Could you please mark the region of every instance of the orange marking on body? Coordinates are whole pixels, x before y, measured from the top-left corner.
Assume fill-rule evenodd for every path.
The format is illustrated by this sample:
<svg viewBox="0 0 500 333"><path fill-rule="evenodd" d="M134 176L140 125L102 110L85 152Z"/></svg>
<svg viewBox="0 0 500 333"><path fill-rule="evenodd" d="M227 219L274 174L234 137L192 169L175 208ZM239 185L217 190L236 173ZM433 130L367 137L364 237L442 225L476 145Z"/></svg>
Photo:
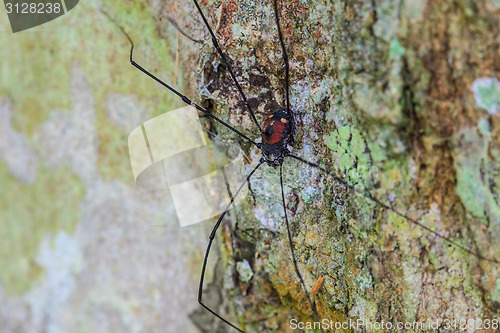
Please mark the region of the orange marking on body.
<svg viewBox="0 0 500 333"><path fill-rule="evenodd" d="M274 144L280 141L282 137L283 132L286 127L284 123L276 121L276 120L269 118L264 122L264 124L262 134L263 139L266 143L270 144Z"/></svg>
<svg viewBox="0 0 500 333"><path fill-rule="evenodd" d="M311 297L315 297L319 290L324 280L324 278L323 277L319 277L317 281L316 281L311 289L310 293Z"/></svg>

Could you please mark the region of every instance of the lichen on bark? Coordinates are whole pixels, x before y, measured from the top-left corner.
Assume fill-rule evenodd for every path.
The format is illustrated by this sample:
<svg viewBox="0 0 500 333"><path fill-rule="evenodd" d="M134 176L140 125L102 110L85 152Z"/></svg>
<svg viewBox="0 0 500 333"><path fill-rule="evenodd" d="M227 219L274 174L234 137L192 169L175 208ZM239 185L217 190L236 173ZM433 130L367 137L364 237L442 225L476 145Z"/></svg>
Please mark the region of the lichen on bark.
<svg viewBox="0 0 500 333"><path fill-rule="evenodd" d="M354 186L360 186L392 209L386 209L365 196L354 195L350 189L312 168L289 159L285 163L285 194L299 268L309 289L320 276L325 279L315 299L320 317L340 321L359 318L372 322L416 322L498 318L500 303L500 264L480 259L403 218L407 216L487 258L499 258L500 217L498 204L499 160L498 121L498 91L488 86L479 95L476 82L498 82L500 70L498 6L493 2L451 1L348 1L294 0L280 3L281 22L290 63L290 99L299 129L294 154L322 165ZM290 331L289 319L314 320L293 267L284 224L278 171L265 167L249 183L252 195L238 209L220 248L229 253L225 296L233 301L234 319L248 331ZM221 1L201 3L259 120L284 104L284 70L271 1ZM212 112L254 138L260 137L225 69L192 7L193 17L185 19L185 26L190 27L206 40L192 74L193 89L205 91L203 100ZM221 126L209 124L220 137L240 144L252 161L260 159L256 149ZM245 260L250 264L254 277L244 282L237 272L237 263Z"/></svg>

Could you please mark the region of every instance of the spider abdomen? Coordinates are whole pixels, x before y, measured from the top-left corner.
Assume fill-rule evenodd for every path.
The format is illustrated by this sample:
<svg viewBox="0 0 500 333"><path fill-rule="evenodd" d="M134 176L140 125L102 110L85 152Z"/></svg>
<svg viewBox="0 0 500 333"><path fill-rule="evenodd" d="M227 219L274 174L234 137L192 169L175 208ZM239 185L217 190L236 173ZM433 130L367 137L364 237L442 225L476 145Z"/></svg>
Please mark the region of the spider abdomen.
<svg viewBox="0 0 500 333"><path fill-rule="evenodd" d="M269 165L276 166L282 162L282 158L289 154L288 145L293 145L295 128L293 116L289 115L286 108L282 108L270 115L264 122L262 132L262 150L265 160Z"/></svg>

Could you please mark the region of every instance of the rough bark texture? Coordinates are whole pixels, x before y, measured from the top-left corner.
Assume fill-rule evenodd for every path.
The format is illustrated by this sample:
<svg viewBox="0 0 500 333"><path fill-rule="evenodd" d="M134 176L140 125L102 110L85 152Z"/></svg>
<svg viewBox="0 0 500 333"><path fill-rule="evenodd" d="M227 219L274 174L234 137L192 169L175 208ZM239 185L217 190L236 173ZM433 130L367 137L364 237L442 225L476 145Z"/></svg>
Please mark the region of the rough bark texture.
<svg viewBox="0 0 500 333"><path fill-rule="evenodd" d="M315 299L320 317L338 321L361 319L372 322L438 322L442 330L448 321L497 319L500 303L499 264L480 259L403 218L393 211L407 215L457 243L488 258L499 258L500 212L498 205L498 128L500 55L499 6L495 1L307 1L280 1L281 22L291 68L290 97L299 128L294 153L310 161L319 163L354 186L366 189L375 198L394 208L390 211L362 195L357 195L316 170L290 159L285 162L285 193L299 267L309 289L320 276L325 279ZM279 183L279 171L264 166L250 182L251 196L239 208L234 221L220 230L224 269L223 298L229 301L217 308L249 331L289 331L289 319L312 320L311 312L292 264L284 222ZM202 1L202 6L259 120L284 104L284 69L271 1ZM258 140L259 135L196 13L192 5L191 16L182 17L169 7L163 9L179 20L186 31L205 41L191 72L193 89L201 92L205 107ZM221 137L240 144L253 162L260 158L257 150L219 125L207 121L207 125ZM204 316L201 321L207 332L215 331ZM251 269L237 269L245 260ZM245 273L254 276L246 282ZM212 324L225 329L217 321Z"/></svg>

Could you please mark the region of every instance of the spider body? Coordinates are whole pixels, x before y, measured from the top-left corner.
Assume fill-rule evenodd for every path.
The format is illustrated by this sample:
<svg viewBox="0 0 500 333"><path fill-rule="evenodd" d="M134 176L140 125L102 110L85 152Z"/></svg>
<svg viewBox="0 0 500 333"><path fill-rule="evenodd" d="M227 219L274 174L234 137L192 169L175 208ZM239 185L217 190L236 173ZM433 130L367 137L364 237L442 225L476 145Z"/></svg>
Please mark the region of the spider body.
<svg viewBox="0 0 500 333"><path fill-rule="evenodd" d="M268 165L277 168L282 163L284 159L289 153L289 148L294 144L296 129L295 121L291 112L287 112L287 108L282 108L270 115L264 122L262 132L262 145L261 147L264 160Z"/></svg>

